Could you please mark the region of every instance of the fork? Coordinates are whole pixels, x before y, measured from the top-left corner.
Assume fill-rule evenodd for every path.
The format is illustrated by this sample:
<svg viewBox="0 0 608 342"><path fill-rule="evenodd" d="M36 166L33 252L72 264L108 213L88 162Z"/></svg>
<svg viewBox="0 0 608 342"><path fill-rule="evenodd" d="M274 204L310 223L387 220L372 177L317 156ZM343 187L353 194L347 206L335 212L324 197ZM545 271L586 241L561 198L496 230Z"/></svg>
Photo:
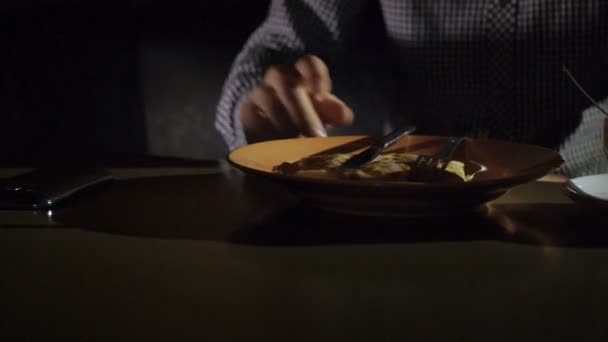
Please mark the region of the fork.
<svg viewBox="0 0 608 342"><path fill-rule="evenodd" d="M434 157L419 155L413 163L412 168L411 178L416 181L431 181L434 179L445 170L452 159L453 154L464 138L465 137L448 137L446 144L439 155Z"/></svg>
<svg viewBox="0 0 608 342"><path fill-rule="evenodd" d="M608 118L608 111L601 106L582 86L576 79L569 70L566 66L562 66L562 70L575 86L591 103L597 109Z"/></svg>

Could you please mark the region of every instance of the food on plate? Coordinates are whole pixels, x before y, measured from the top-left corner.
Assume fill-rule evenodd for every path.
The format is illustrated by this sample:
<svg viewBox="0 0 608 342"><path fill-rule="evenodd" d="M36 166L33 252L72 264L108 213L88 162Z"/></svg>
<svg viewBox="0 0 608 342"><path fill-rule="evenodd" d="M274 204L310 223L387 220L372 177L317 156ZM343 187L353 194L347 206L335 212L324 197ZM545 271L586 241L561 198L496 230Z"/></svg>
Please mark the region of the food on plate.
<svg viewBox="0 0 608 342"><path fill-rule="evenodd" d="M338 168L353 156L353 153L341 153L320 155L316 155L302 159L296 162L292 163L285 162L275 167L274 171L282 174L316 178L333 179L385 180L392 181L415 181L412 170L414 162L418 156L410 153L395 152L381 154L372 161L356 169L341 171ZM466 182L472 179L472 175L467 175L465 171L465 164L460 161L453 160L447 166L437 177L432 180L435 182Z"/></svg>

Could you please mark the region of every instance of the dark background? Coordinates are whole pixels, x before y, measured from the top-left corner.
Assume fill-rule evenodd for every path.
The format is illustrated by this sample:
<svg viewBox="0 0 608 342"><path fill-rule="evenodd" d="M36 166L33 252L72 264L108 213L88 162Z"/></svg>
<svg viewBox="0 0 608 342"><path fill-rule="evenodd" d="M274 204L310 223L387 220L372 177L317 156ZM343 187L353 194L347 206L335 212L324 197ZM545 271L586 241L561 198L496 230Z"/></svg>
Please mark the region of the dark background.
<svg viewBox="0 0 608 342"><path fill-rule="evenodd" d="M0 161L35 161L43 159L78 158L154 155L207 159L223 158L228 150L213 125L216 107L225 78L235 57L249 36L266 16L270 0L185 1L181 0L77 1L51 0L45 1L23 1L1 5L0 32L2 77L0 81ZM391 78L389 64L384 58L380 63L373 58L387 55L380 51L385 45L381 15L376 2L372 2L348 45L346 58L331 70L335 93L352 106L358 116L354 126L345 130L334 130L335 134L379 132L382 128L381 115L388 113L387 102L381 89L389 89L377 81Z"/></svg>
<svg viewBox="0 0 608 342"><path fill-rule="evenodd" d="M0 84L0 155L2 160L24 160L63 156L102 155L140 155L147 154L207 158L221 157L227 152L223 142L213 128L215 109L224 79L234 58L249 35L265 17L269 3L265 0L183 1L23 1L0 5L2 9L0 18L2 51L0 58L2 68Z"/></svg>

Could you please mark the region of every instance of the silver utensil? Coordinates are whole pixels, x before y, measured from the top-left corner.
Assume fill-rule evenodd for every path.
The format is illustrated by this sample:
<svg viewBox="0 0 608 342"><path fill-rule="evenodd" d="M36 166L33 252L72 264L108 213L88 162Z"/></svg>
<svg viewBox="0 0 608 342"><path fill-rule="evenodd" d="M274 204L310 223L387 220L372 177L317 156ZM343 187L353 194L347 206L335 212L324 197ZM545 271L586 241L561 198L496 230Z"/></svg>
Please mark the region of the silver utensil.
<svg viewBox="0 0 608 342"><path fill-rule="evenodd" d="M387 148L395 143L405 136L415 132L416 128L415 126L401 126L391 132L383 137L378 141L362 152L352 157L339 167L338 166L338 171L344 171L358 168L372 161Z"/></svg>
<svg viewBox="0 0 608 342"><path fill-rule="evenodd" d="M445 145L439 155L434 157L419 155L413 164L410 178L415 181L431 181L445 170L452 159L454 153L460 144L464 139L464 137L449 137Z"/></svg>
<svg viewBox="0 0 608 342"><path fill-rule="evenodd" d="M608 132L608 111L601 106L582 86L576 79L568 69L565 65L562 66L562 70L566 75L578 89L594 106L596 108L606 117L605 121L604 136L604 151L607 157L608 155L608 134L605 133Z"/></svg>
<svg viewBox="0 0 608 342"><path fill-rule="evenodd" d="M580 84L568 69L566 66L562 66L562 70L578 89L596 108L608 118L608 111L603 108Z"/></svg>

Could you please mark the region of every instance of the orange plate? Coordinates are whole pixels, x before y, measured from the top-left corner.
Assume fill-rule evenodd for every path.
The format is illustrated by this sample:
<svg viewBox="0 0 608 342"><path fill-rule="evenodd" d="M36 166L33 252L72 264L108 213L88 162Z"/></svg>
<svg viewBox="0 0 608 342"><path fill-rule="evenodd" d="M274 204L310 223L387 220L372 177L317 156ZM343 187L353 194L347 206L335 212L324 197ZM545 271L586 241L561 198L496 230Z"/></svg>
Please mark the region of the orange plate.
<svg viewBox="0 0 608 342"><path fill-rule="evenodd" d="M329 210L360 214L410 216L421 216L451 214L474 210L483 204L500 196L514 186L541 178L562 164L563 160L557 152L542 147L492 140L465 139L454 155L454 159L464 162L468 172L473 172L479 163L487 168L469 182L447 184L366 180L341 180L319 179L284 175L273 172L273 167L285 162L293 162L314 154L326 151L339 152L351 152L365 146L370 140L362 136L341 136L325 138L304 138L269 141L246 146L232 152L228 158L230 163L250 175L268 178L282 184L307 203ZM415 154L437 155L446 141L446 137L410 135L390 148L386 152L407 152Z"/></svg>

